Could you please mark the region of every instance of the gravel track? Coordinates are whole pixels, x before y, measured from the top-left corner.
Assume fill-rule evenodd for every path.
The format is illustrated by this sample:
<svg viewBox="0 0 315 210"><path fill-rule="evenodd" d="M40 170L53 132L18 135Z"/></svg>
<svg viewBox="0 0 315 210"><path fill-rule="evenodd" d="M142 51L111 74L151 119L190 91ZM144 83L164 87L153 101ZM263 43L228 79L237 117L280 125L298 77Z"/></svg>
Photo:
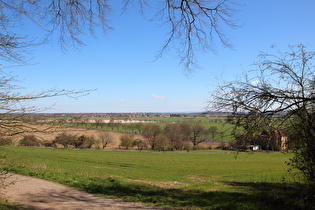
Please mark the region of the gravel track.
<svg viewBox="0 0 315 210"><path fill-rule="evenodd" d="M159 209L154 207L149 207L141 204L130 202L126 202L116 199L103 197L103 196L91 194L51 182L39 179L18 175L11 175L5 182L15 182L3 190L3 195L7 200L21 205L26 208L41 210L81 210L112 209Z"/></svg>

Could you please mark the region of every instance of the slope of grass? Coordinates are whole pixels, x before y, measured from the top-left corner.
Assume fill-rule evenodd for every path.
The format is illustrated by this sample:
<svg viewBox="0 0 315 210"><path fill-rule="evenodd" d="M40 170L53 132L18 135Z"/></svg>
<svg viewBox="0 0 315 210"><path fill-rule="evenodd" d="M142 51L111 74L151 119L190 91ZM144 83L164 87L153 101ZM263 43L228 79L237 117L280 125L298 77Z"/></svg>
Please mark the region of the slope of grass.
<svg viewBox="0 0 315 210"><path fill-rule="evenodd" d="M26 210L26 208L22 207L23 206L17 204L11 203L5 200L0 197L0 209L3 210ZM28 210L30 210L29 207Z"/></svg>
<svg viewBox="0 0 315 210"><path fill-rule="evenodd" d="M102 194L166 207L206 209L231 209L267 209L284 206L298 208L309 205L300 199L304 194L300 192L297 197L296 188L292 183L294 177L287 174L285 162L292 154L272 153L242 153L235 159L235 152L211 151L175 152L161 152L112 151L90 150L74 150L58 149L11 147L5 147L6 162L3 167L12 172L42 178L94 193Z"/></svg>

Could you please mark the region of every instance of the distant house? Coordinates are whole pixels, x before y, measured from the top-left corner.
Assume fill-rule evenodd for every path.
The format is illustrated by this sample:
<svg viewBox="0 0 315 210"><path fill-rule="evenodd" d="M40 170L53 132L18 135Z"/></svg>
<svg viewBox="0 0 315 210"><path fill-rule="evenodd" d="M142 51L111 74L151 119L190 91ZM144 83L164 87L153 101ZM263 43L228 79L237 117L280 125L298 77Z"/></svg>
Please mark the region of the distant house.
<svg viewBox="0 0 315 210"><path fill-rule="evenodd" d="M266 150L272 150L279 151L283 151L288 149L288 137L282 132L278 130L275 130L271 129L269 130L264 130L259 136L257 144L261 146L261 149Z"/></svg>

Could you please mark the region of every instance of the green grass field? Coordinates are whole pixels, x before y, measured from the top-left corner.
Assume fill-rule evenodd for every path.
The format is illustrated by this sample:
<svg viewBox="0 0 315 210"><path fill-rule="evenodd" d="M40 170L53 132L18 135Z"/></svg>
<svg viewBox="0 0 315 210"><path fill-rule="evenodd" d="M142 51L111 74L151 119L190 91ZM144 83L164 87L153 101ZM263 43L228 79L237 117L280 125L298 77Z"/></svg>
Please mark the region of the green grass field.
<svg viewBox="0 0 315 210"><path fill-rule="evenodd" d="M197 209L267 209L275 207L289 207L298 208L309 204L301 201L300 197L303 193L299 192L300 195L296 196L296 185L292 184L297 177L287 173L287 167L285 163L292 155L280 153L240 153L235 160L235 152L217 150L182 152L157 152L85 150L15 147L3 147L2 151L6 158L2 166L12 172L49 180L90 192L135 201L166 207Z"/></svg>

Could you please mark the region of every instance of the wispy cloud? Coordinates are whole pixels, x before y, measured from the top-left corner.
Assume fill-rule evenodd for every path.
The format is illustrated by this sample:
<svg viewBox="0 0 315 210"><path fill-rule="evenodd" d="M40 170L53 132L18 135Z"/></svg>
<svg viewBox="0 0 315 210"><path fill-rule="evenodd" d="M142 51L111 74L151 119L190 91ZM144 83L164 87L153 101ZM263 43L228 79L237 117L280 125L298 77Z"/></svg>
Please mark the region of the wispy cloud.
<svg viewBox="0 0 315 210"><path fill-rule="evenodd" d="M160 96L155 94L151 94L151 96L155 98L161 100L163 100L167 97L165 96Z"/></svg>
<svg viewBox="0 0 315 210"><path fill-rule="evenodd" d="M257 80L253 81L252 80L251 84L254 85L261 83L261 81Z"/></svg>

